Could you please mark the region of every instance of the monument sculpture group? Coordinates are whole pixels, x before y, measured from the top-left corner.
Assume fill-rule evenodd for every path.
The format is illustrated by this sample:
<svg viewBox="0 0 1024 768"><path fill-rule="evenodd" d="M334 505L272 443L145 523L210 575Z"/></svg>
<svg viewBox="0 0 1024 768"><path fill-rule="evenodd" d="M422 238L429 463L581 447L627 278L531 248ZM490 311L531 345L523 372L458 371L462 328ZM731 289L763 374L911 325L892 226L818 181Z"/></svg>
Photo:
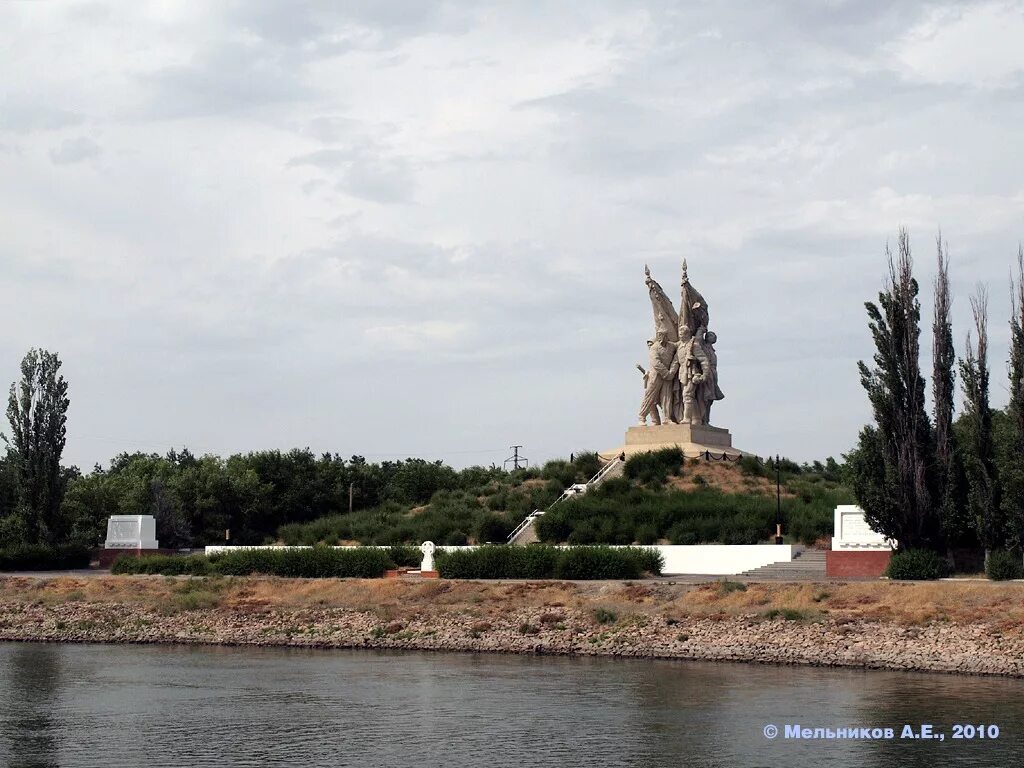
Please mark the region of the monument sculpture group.
<svg viewBox="0 0 1024 768"><path fill-rule="evenodd" d="M646 283L650 296L654 317L654 337L648 340L650 369L646 371L639 367L644 376L645 390L639 413L640 424L645 425L649 416L654 425L665 423L709 424L712 404L725 397L718 385L717 357L714 348L718 336L708 329L709 314L706 300L689 282L685 259L682 270L680 312L676 311L663 289L651 276L649 268L645 266Z"/></svg>
<svg viewBox="0 0 1024 768"><path fill-rule="evenodd" d="M682 266L679 311L645 265L645 280L653 312L654 324L653 336L648 341L648 367L637 366L643 376L644 391L639 410L639 425L628 430L625 444L619 451L627 454L677 445L689 455L711 451L720 456L724 453L732 457L740 455L732 446L729 430L711 426L712 405L725 397L719 385L718 359L715 347L717 335L709 329L710 316L707 299L690 283L685 259Z"/></svg>

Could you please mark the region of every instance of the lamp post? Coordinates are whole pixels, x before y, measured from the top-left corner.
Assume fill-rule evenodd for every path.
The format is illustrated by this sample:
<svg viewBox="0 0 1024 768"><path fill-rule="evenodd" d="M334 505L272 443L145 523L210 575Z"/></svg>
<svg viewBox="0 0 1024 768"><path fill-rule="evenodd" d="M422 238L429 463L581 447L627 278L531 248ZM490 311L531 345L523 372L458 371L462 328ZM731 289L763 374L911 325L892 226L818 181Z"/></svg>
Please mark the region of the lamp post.
<svg viewBox="0 0 1024 768"><path fill-rule="evenodd" d="M775 543L779 545L783 544L781 507L781 478L780 457L776 454L775 461L777 493L776 518L776 528Z"/></svg>

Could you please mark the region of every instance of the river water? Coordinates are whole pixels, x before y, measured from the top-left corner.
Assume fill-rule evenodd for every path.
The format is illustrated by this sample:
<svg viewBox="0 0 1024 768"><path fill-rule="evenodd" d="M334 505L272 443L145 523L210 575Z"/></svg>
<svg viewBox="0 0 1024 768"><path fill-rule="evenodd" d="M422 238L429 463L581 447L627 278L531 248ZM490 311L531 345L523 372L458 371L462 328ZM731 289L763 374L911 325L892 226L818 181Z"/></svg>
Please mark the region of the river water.
<svg viewBox="0 0 1024 768"><path fill-rule="evenodd" d="M922 674L688 662L430 653L277 649L0 643L0 765L7 766L353 766L678 766L973 766L1011 766L1024 754L1024 681ZM893 727L894 740L786 740L785 725L808 727ZM958 723L1000 727L998 739L953 740L952 726ZM899 738L905 723L917 729L925 722L946 735L944 741ZM770 724L783 731L773 740L763 734Z"/></svg>

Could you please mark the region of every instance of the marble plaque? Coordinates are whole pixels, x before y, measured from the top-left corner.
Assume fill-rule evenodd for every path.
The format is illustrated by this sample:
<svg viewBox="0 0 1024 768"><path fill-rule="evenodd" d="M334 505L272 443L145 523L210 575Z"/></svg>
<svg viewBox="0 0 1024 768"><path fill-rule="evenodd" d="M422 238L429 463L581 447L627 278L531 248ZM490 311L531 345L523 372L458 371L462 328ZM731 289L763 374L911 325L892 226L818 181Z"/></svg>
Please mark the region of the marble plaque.
<svg viewBox="0 0 1024 768"><path fill-rule="evenodd" d="M834 513L834 534L832 542L832 550L856 549L860 550L869 549L887 550L893 548L893 544L881 534L874 531L866 521L863 510L859 506L853 505L838 505Z"/></svg>
<svg viewBox="0 0 1024 768"><path fill-rule="evenodd" d="M119 515L109 517L106 540L104 545L106 549L158 549L159 545L156 538L155 519L152 515Z"/></svg>

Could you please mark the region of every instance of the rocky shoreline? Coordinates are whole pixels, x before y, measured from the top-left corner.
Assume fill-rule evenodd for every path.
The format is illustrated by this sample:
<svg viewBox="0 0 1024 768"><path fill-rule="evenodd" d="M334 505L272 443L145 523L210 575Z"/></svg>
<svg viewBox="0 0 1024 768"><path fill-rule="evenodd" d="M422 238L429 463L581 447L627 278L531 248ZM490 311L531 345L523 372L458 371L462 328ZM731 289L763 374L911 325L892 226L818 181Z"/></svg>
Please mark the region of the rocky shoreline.
<svg viewBox="0 0 1024 768"><path fill-rule="evenodd" d="M677 594L670 603L652 597L648 588L630 585L574 594L571 600L552 598L550 585L526 586L527 591L474 599L480 590L433 601L418 594L405 601L366 603L375 596L367 593L350 605L275 605L273 600L248 599L237 583L232 590L209 591L204 587L170 585L166 600L127 599L114 594L105 599L103 585L95 585L96 596L75 589L48 596L45 586L27 585L0 600L0 640L89 643L156 643L323 648L361 648L707 660L904 670L1024 677L1024 631L1000 621L906 623L838 615L790 618L763 613L687 615ZM562 583L560 595L574 590ZM539 599L522 601L523 593Z"/></svg>

